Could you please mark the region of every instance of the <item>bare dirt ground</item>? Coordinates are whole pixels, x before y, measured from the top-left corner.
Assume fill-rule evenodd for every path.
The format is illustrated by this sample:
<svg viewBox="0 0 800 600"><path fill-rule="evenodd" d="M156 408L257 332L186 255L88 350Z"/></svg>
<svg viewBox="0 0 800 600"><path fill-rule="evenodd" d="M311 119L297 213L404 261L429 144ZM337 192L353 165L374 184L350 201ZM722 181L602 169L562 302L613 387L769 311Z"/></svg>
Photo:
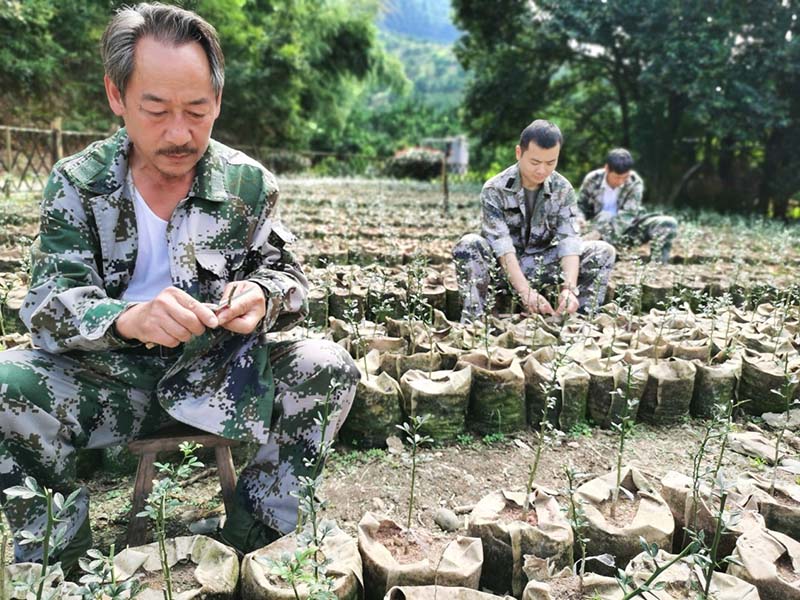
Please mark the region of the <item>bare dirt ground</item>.
<svg viewBox="0 0 800 600"><path fill-rule="evenodd" d="M537 437L535 432L525 431L506 436L494 435L451 446L424 449L419 453L413 522L414 526L437 530L433 517L438 507L446 507L462 515L483 496L498 489L524 491ZM335 519L345 531L355 535L358 522L367 510L385 514L404 524L408 513L410 478L410 456L406 449L400 452L377 449L359 451L340 446L327 468L321 495L328 503L324 516ZM647 474L656 486L666 472L674 469L690 476L692 463L687 453L695 451L703 433L704 421L691 420L677 426L657 428L639 424L626 445L625 460ZM587 427L580 435L563 437L557 444L546 446L536 480L540 484L561 494L565 486L564 467L571 464L587 475L600 475L614 468L618 438L610 431ZM133 476L115 476L99 471L81 482L90 489L92 498L91 519L97 547L106 551L112 542L123 548L133 481ZM207 464L192 484L185 487L183 505L171 522L170 530L173 535L186 535L204 519L212 523L224 514L212 456L202 454ZM725 475L732 479L746 471L771 474L771 467L728 450L724 464ZM238 468L245 465L247 449L239 448L234 458ZM707 467L712 464L720 445L711 443ZM779 481L794 481L792 475L779 470Z"/></svg>

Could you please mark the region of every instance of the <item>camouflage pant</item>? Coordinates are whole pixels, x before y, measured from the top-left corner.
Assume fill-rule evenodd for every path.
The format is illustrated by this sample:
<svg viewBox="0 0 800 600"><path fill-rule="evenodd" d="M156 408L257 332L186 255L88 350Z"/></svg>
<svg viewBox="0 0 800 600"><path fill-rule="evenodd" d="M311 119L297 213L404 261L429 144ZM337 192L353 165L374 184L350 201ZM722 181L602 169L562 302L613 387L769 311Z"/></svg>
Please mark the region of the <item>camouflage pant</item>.
<svg viewBox="0 0 800 600"><path fill-rule="evenodd" d="M478 234L467 234L460 239L453 251L459 288L463 304L462 321L471 320L483 315L491 289L495 289L495 294L507 292L509 287L504 274L487 240ZM584 312L593 307L599 307L604 301L609 276L617 255L612 245L601 241L585 242L581 243L580 263L578 281L580 310ZM521 270L536 291L543 285L560 283L561 262L557 252L557 247L553 246L540 253L518 255Z"/></svg>
<svg viewBox="0 0 800 600"><path fill-rule="evenodd" d="M677 234L678 224L676 219L669 216L657 214L650 214L639 220L635 220L626 227L604 227L602 222L595 223L597 229L601 231L604 239L615 245L626 246L631 246L650 242L650 261L657 261L666 264L669 260L673 241ZM615 228L620 233L614 233Z"/></svg>
<svg viewBox="0 0 800 600"><path fill-rule="evenodd" d="M157 352L128 352L52 354L35 349L0 352L0 489L22 484L25 476L33 476L40 484L66 494L75 488L76 449L115 446L156 431L171 420L157 401L155 391L158 380L175 359L161 358ZM332 396L332 410L338 410L325 435L328 440L338 431L351 406L359 374L349 355L337 344L316 339L273 343L270 356L276 390L270 435L241 474L237 491L255 516L274 529L288 533L296 524L298 501L289 494L298 488L298 477L310 474L302 459L313 457L319 446L322 428L314 422L319 412L318 402L324 399L334 379L342 384ZM44 531L46 513L43 501L14 498L5 503L5 512L13 533L25 530L38 534ZM69 541L88 516L89 502L85 488L81 490L75 509L65 523ZM15 544L16 562L41 559L42 547Z"/></svg>

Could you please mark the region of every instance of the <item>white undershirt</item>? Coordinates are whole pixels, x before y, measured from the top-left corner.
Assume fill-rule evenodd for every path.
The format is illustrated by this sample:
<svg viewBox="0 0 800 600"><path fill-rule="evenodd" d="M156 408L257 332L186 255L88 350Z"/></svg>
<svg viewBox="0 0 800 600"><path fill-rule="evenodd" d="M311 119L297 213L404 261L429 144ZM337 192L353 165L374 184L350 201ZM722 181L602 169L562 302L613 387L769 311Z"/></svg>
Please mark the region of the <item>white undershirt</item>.
<svg viewBox="0 0 800 600"><path fill-rule="evenodd" d="M616 188L612 188L608 183L606 176L604 176L602 185L603 195L602 199L603 203L602 211L612 215L616 215L618 211L618 199L621 185Z"/></svg>
<svg viewBox="0 0 800 600"><path fill-rule="evenodd" d="M128 182L134 198L138 240L138 250L133 274L128 287L122 295L122 300L136 302L145 302L151 300L164 289L172 285L167 238L167 228L168 222L157 216L147 204L129 177Z"/></svg>

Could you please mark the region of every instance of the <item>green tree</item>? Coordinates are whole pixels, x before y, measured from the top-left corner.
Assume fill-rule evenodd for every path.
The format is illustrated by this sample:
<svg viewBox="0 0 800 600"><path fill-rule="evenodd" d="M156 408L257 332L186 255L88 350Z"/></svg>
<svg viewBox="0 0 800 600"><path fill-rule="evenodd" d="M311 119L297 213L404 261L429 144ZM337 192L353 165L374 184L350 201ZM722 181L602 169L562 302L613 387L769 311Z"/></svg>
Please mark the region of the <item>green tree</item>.
<svg viewBox="0 0 800 600"><path fill-rule="evenodd" d="M466 97L466 121L488 146L479 157L492 157L501 143L508 146L522 126L536 116L561 120L567 139L563 167L576 183L581 180L589 153L597 166L611 145L626 145L635 151L651 197L663 201L697 199L692 187L700 189L701 200L720 208L744 210L769 207L781 215L789 197L799 189L797 145L787 141L797 136L798 59L796 0L741 3L727 0L699 3L682 0L586 0L526 2L519 0L502 0L502 7L484 5L474 0L454 0L458 25L467 33L458 44L457 55L472 76ZM500 23L490 18L493 11L508 16Z"/></svg>

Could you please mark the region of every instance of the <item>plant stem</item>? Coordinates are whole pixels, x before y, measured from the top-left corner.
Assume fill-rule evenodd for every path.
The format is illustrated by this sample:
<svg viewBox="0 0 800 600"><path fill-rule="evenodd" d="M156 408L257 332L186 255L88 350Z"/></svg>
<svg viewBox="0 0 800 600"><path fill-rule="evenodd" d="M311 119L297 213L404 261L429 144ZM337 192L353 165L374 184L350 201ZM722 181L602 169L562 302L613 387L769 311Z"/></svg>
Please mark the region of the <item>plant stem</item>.
<svg viewBox="0 0 800 600"><path fill-rule="evenodd" d="M690 553L689 550L694 551L694 545L689 545L671 560L667 563L663 565L656 565L656 568L649 578L640 586L625 595L621 600L630 600L638 596L643 596L644 593L649 590L651 583L656 580L659 575Z"/></svg>
<svg viewBox="0 0 800 600"><path fill-rule="evenodd" d="M409 510L408 512L406 528L409 529L411 528L411 521L413 508L414 498L415 485L416 463L416 453L417 447L416 443L412 443L412 463L411 480L409 504Z"/></svg>
<svg viewBox="0 0 800 600"><path fill-rule="evenodd" d="M164 590L163 592L165 600L172 600L172 585L171 570L169 565L166 544L166 533L165 529L166 523L166 506L167 496L165 493L160 499L158 511L157 533L158 537L159 550L162 568L164 575Z"/></svg>
<svg viewBox="0 0 800 600"><path fill-rule="evenodd" d="M722 491L720 498L720 507L716 522L714 538L710 549L709 562L705 576L706 578L703 598L709 598L709 592L713 573L717 565L716 559L719 543L724 527L723 522L724 510L728 494L728 491Z"/></svg>
<svg viewBox="0 0 800 600"><path fill-rule="evenodd" d="M5 583L6 563L7 559L6 554L6 548L8 541L8 530L4 521L4 519L0 524L0 544L3 544L0 548L0 600L7 600L6 594Z"/></svg>
<svg viewBox="0 0 800 600"><path fill-rule="evenodd" d="M615 518L616 514L616 508L619 497L619 491L621 483L621 477L625 443L628 425L630 405L632 373L632 364L629 363L626 378L626 387L623 399L624 406L620 421L620 436L618 450L616 469L616 484L612 494L612 502L610 512L610 517Z"/></svg>
<svg viewBox="0 0 800 600"><path fill-rule="evenodd" d="M53 497L52 490L45 488L44 490L47 516L45 533L43 541L43 550L41 574L36 596L36 600L41 600L43 595L45 582L49 565L50 551L50 541L54 522L53 507ZM0 567L5 570L5 563Z"/></svg>

